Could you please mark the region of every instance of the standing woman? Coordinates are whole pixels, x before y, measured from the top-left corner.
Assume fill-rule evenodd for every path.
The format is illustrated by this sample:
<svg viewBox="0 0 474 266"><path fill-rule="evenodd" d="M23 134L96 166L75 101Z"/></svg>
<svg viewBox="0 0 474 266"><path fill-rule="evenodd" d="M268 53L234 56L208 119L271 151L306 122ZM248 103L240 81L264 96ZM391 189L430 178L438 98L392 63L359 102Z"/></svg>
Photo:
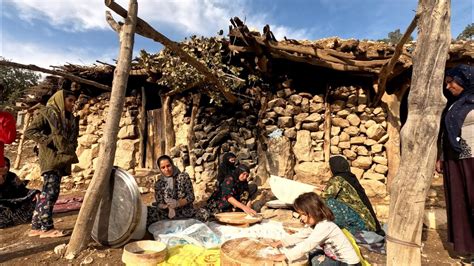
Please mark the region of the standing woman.
<svg viewBox="0 0 474 266"><path fill-rule="evenodd" d="M474 254L474 80L474 67L467 65L460 65L446 72L446 79L447 89L454 97L454 102L445 112L442 122L444 129L442 132L442 156L437 162L437 171L443 171L445 193L448 222L448 241L453 243L455 251L461 254Z"/></svg>
<svg viewBox="0 0 474 266"><path fill-rule="evenodd" d="M173 163L171 157L164 155L157 159L157 164L161 172L160 179L155 184L155 199L156 201L152 206L148 207L147 225L165 219L169 219L190 218L194 216L195 212L193 204L195 198L191 179L186 172L181 172Z"/></svg>
<svg viewBox="0 0 474 266"><path fill-rule="evenodd" d="M53 237L61 237L68 234L66 232L54 229L54 225L52 216L54 204L58 198L60 191L60 185L62 176L71 175L71 165L79 161L76 154L78 131L78 118L73 115L73 110L77 97L72 92L64 90L58 90L48 101L46 107L40 109L39 113L25 131L25 136L30 139L36 142L39 147L39 161L41 172L43 179L43 187L32 218L32 229L28 236Z"/></svg>

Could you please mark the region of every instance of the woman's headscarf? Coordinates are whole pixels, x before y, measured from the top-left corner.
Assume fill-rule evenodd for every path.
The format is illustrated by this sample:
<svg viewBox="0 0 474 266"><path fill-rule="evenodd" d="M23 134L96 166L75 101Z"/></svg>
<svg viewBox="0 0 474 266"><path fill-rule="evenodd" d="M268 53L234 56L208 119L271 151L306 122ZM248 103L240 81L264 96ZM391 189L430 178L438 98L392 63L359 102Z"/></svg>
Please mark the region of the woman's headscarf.
<svg viewBox="0 0 474 266"><path fill-rule="evenodd" d="M228 152L223 155L222 161L218 169L217 179L218 183L220 183L228 176L232 174L232 173L236 168L235 163L231 163L229 160L232 158L236 158L235 154Z"/></svg>
<svg viewBox="0 0 474 266"><path fill-rule="evenodd" d="M232 176L233 176L235 180L240 181L239 178L240 175L245 172L250 173L250 168L247 166L243 164L239 164L235 169L233 172Z"/></svg>
<svg viewBox="0 0 474 266"><path fill-rule="evenodd" d="M64 100L65 94L68 95L68 93L65 93L64 90L59 90L51 96L46 105L47 106L45 116L48 120L51 125L56 129L60 130L60 134L68 135L71 128L71 122L68 118L64 105ZM73 93L68 92L71 94ZM54 114L51 113L54 112Z"/></svg>
<svg viewBox="0 0 474 266"><path fill-rule="evenodd" d="M329 160L330 168L334 176L339 176L343 178L355 189L359 197L365 206L367 207L374 219L376 224L376 232L383 235L383 230L382 230L372 206L372 205L365 192L365 189L361 185L356 176L351 172L349 163L346 158L340 155L334 155Z"/></svg>
<svg viewBox="0 0 474 266"><path fill-rule="evenodd" d="M465 64L461 64L452 69L451 69L446 72L446 76L453 78L454 81L463 88L463 90L454 103L450 107L446 113L444 121L448 139L453 150L458 153L462 153L462 149L458 139L460 135L462 126L467 115L470 111L474 110L474 67Z"/></svg>
<svg viewBox="0 0 474 266"><path fill-rule="evenodd" d="M172 160L169 156L165 155L161 155L157 160L157 164L162 176L163 180L165 181L166 185L165 191L174 191L175 183L175 178L181 173L179 169L175 166ZM167 159L170 163L173 169L172 175L170 176L166 176L161 169L160 164L161 160L162 161ZM172 195L164 195L165 199L165 202L168 198L172 199Z"/></svg>

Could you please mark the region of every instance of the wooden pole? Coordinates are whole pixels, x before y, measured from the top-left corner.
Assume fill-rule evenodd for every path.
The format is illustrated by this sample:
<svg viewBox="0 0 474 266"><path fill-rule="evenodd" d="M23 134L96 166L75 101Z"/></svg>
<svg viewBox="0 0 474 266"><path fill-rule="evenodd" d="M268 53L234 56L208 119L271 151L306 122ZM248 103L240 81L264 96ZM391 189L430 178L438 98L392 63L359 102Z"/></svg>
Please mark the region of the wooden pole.
<svg viewBox="0 0 474 266"><path fill-rule="evenodd" d="M194 147L194 130L193 130L198 111L201 98L201 94L200 93L196 93L192 95L192 108L191 115L190 124L187 136L188 150L189 152L190 164L194 170L194 166L195 168L197 158L193 151Z"/></svg>
<svg viewBox="0 0 474 266"><path fill-rule="evenodd" d="M407 83L402 85L402 88L395 93L391 94L384 93L384 95L382 98L382 104L387 111L387 131L389 138L385 145L386 150L387 154L388 168L387 183L387 192L391 192L390 191L391 184L399 168L401 156L400 149L400 131L401 127L400 114L400 108L401 102L404 96L410 85L411 84Z"/></svg>
<svg viewBox="0 0 474 266"><path fill-rule="evenodd" d="M414 53L412 83L408 100L408 119L401 132L402 156L399 170L392 184L388 224L387 245L387 265L421 265L421 242L423 218L426 197L432 180L437 152L437 139L440 126L440 117L446 101L442 94L446 61L451 37L450 26L450 0L420 0L417 11L420 15L418 39Z"/></svg>
<svg viewBox="0 0 474 266"><path fill-rule="evenodd" d="M331 114L331 106L329 102L329 94L331 87L327 85L326 87L325 104L324 125L324 141L323 146L325 162L329 163L330 156L331 138L331 129L332 125Z"/></svg>
<svg viewBox="0 0 474 266"><path fill-rule="evenodd" d="M173 126L173 122L171 106L171 102L172 96L164 96L163 103L163 107L162 109L163 113L162 118L163 116L163 127L165 130L165 150L166 154L170 154L170 151L173 146L174 148L175 142L175 132Z"/></svg>
<svg viewBox="0 0 474 266"><path fill-rule="evenodd" d="M9 61L4 60L0 60L0 65L16 68L26 69L34 71L37 71L54 75L60 76L70 80L73 81L84 84L90 85L95 87L106 91L110 91L111 89L109 86L93 81L82 78L68 73L59 71L51 70L39 67L35 65L29 64L31 65L26 65Z"/></svg>
<svg viewBox="0 0 474 266"><path fill-rule="evenodd" d="M30 117L31 117L31 113L27 111L25 115L23 128L20 133L21 133L21 135L17 151L17 155L14 163L13 168L18 169L20 169L19 168L21 161L21 156L23 148L25 138L25 134L24 133L29 123Z"/></svg>
<svg viewBox="0 0 474 266"><path fill-rule="evenodd" d="M122 112L131 64L138 7L137 0L129 0L129 14L125 20L125 24L121 27L119 36L120 40L120 52L118 58L117 68L114 71L114 76L110 101L110 108L107 116L103 142L100 146L98 165L85 196L84 202L80 210L66 253L66 258L71 259L78 255L88 244L96 214L102 195L110 178L113 162L114 162L119 124Z"/></svg>
<svg viewBox="0 0 474 266"><path fill-rule="evenodd" d="M185 62L189 64L195 68L220 90L224 97L231 103L234 103L238 100L216 75L211 72L208 67L190 55L182 49L179 46L176 42L172 41L149 25L148 23L144 21L139 17L137 21L137 26L136 30L138 34L151 39L155 41L159 42L168 48ZM105 0L108 7L118 14L123 17L127 17L127 11L113 0Z"/></svg>
<svg viewBox="0 0 474 266"><path fill-rule="evenodd" d="M141 115L140 124L140 131L139 129L140 135L140 166L141 168L145 168L146 157L146 153L147 131L147 121L146 100L146 95L145 88L141 86L141 98L140 117Z"/></svg>
<svg viewBox="0 0 474 266"><path fill-rule="evenodd" d="M412 33L416 27L419 16L418 12L413 19L402 37L396 46L395 51L388 63L383 66L380 72L378 83L378 87L379 89L375 100L373 103L374 106L377 106L382 98L385 92L386 87L386 83L391 75L392 71L402 52L404 44L407 42Z"/></svg>

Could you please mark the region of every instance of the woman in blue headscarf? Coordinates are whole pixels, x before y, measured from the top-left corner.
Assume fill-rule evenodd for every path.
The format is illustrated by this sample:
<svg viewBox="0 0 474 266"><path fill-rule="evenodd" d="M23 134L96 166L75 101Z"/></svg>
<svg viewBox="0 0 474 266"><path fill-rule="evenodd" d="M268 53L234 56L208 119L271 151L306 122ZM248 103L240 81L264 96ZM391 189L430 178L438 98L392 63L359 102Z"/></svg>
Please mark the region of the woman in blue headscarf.
<svg viewBox="0 0 474 266"><path fill-rule="evenodd" d="M442 145L442 154L440 158L437 162L437 171L443 171L444 175L444 180L446 200L446 205L448 221L448 241L452 243L455 251L461 254L474 254L474 150L474 67L467 65L460 65L446 72L446 89L452 94L453 98L452 104L448 106L444 113L442 124L443 129L441 141Z"/></svg>

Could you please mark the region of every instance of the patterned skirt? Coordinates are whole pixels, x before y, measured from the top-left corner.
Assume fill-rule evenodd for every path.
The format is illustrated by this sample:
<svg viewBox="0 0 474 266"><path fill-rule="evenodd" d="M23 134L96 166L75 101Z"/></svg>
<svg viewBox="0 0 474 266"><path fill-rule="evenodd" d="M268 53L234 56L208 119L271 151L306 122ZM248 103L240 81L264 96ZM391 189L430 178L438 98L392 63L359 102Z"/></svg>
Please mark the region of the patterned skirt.
<svg viewBox="0 0 474 266"><path fill-rule="evenodd" d="M353 235L363 230L368 231L364 221L358 213L353 209L347 205L333 198L326 199L326 204L333 213L335 217L334 223L335 223L341 228L345 228L353 234Z"/></svg>
<svg viewBox="0 0 474 266"><path fill-rule="evenodd" d="M0 228L4 228L12 226L31 222L32 215L36 204L33 200L38 191L34 190L30 190L26 197L16 199L12 199L4 200L0 201Z"/></svg>

